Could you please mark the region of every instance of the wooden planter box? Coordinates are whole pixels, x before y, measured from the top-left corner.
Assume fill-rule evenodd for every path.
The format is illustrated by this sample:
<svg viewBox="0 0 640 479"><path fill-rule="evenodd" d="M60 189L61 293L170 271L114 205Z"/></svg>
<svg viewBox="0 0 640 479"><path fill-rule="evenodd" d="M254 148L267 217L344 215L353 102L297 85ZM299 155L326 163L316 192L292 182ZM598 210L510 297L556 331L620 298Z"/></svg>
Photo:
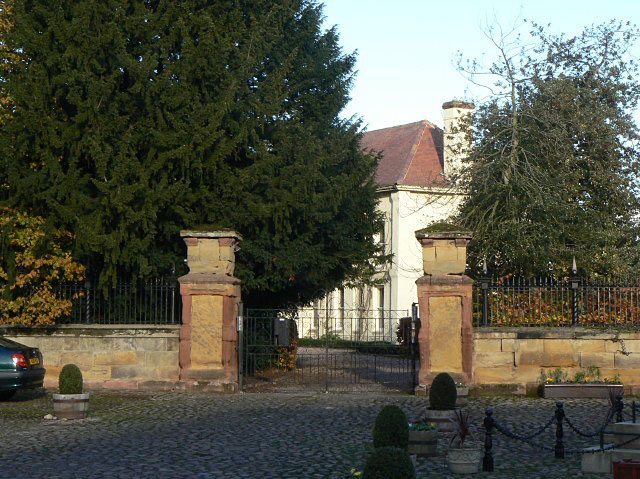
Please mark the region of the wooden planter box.
<svg viewBox="0 0 640 479"><path fill-rule="evenodd" d="M456 406L457 407L459 407L466 406L468 402L469 392L469 387L464 387L460 388L456 388L457 393Z"/></svg>
<svg viewBox="0 0 640 479"><path fill-rule="evenodd" d="M612 462L613 468L613 475L614 479L640 479L640 462L629 460L624 461L616 462Z"/></svg>
<svg viewBox="0 0 640 479"><path fill-rule="evenodd" d="M453 432L454 428L453 423L449 420L455 418L455 412L458 408L451 410L435 410L427 408L425 418L425 422L434 424L439 432L444 432L446 433Z"/></svg>
<svg viewBox="0 0 640 479"><path fill-rule="evenodd" d="M409 436L408 451L410 455L417 455L420 457L431 457L437 455L437 450L438 430L421 431L415 431L409 430Z"/></svg>
<svg viewBox="0 0 640 479"><path fill-rule="evenodd" d="M546 398L609 398L609 390L613 389L618 394L623 394L624 387L620 384L544 384L543 397Z"/></svg>

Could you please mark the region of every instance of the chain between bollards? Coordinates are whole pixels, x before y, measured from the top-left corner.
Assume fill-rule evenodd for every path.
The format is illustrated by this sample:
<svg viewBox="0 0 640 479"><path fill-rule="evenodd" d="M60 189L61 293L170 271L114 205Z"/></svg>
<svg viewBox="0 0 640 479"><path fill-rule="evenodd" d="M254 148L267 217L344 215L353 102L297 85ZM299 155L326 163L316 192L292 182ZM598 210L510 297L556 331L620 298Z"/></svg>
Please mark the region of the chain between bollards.
<svg viewBox="0 0 640 479"><path fill-rule="evenodd" d="M554 450L555 452L555 458L564 458L564 454L563 433L563 423L565 415L563 407L563 402L558 401L556 404L555 419L556 417L556 442Z"/></svg>
<svg viewBox="0 0 640 479"><path fill-rule="evenodd" d="M494 471L494 462L492 450L492 436L494 423L493 414L493 410L489 408L486 411L486 416L484 420L485 434L485 442L484 447L485 451L483 459L483 471L491 472Z"/></svg>

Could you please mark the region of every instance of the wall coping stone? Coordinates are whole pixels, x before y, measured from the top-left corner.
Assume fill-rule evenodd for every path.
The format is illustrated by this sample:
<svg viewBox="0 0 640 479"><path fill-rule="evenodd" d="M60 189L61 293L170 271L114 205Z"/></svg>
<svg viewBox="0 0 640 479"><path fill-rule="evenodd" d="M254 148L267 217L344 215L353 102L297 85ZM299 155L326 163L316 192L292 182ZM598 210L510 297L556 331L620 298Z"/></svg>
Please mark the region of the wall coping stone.
<svg viewBox="0 0 640 479"><path fill-rule="evenodd" d="M524 327L474 327L474 339L495 339L500 338L513 339L590 339L598 340L640 339L640 333L627 333L615 330L611 330L591 329L578 327L564 328Z"/></svg>
<svg viewBox="0 0 640 479"><path fill-rule="evenodd" d="M156 337L176 337L179 335L181 324L171 325L129 324L110 325L100 324L66 324L64 325L38 326L37 327L17 326L6 326L0 327L0 334L9 336L24 335L36 336L37 335L73 335L78 336L82 335L108 337L111 335L118 337L137 334L138 332Z"/></svg>

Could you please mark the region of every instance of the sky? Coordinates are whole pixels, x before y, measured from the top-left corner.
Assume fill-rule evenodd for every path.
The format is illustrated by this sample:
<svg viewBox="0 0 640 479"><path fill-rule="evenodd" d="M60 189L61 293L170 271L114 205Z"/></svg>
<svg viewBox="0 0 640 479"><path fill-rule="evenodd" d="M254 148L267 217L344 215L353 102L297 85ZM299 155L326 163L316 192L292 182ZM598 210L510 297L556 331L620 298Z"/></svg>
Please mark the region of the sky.
<svg viewBox="0 0 640 479"><path fill-rule="evenodd" d="M498 23L504 30L516 29L525 36L531 29L523 20L530 20L543 25L551 24L548 30L553 33L579 34L585 27L615 19L636 23L640 22L640 0L553 0L522 1L514 0L369 0L323 0L325 18L324 28L336 26L344 53L349 53L357 50L356 77L351 93L352 100L343 112L343 117L359 116L369 131L426 119L442 127L442 103L454 99L477 101L486 98L487 90L476 87L459 73L454 64L455 52L461 52L465 58L482 60L489 65L498 52L483 32L485 26ZM637 60L640 56L640 40L630 52ZM640 112L635 113L636 120L640 123Z"/></svg>

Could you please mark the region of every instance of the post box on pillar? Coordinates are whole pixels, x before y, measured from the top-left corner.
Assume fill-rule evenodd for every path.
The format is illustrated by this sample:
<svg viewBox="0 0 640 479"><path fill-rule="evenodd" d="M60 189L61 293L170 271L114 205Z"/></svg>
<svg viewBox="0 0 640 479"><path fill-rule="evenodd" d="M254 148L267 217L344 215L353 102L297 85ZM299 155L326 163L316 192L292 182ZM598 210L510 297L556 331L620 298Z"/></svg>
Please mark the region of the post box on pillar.
<svg viewBox="0 0 640 479"><path fill-rule="evenodd" d="M473 349L472 310L472 290L473 280L464 274L466 267L466 250L473 233L451 224L439 223L415 232L416 238L422 246L423 264L424 275L416 281L420 313L421 327L418 339L420 352L419 388L424 389L439 372L448 372L457 380L472 383L472 353Z"/></svg>

